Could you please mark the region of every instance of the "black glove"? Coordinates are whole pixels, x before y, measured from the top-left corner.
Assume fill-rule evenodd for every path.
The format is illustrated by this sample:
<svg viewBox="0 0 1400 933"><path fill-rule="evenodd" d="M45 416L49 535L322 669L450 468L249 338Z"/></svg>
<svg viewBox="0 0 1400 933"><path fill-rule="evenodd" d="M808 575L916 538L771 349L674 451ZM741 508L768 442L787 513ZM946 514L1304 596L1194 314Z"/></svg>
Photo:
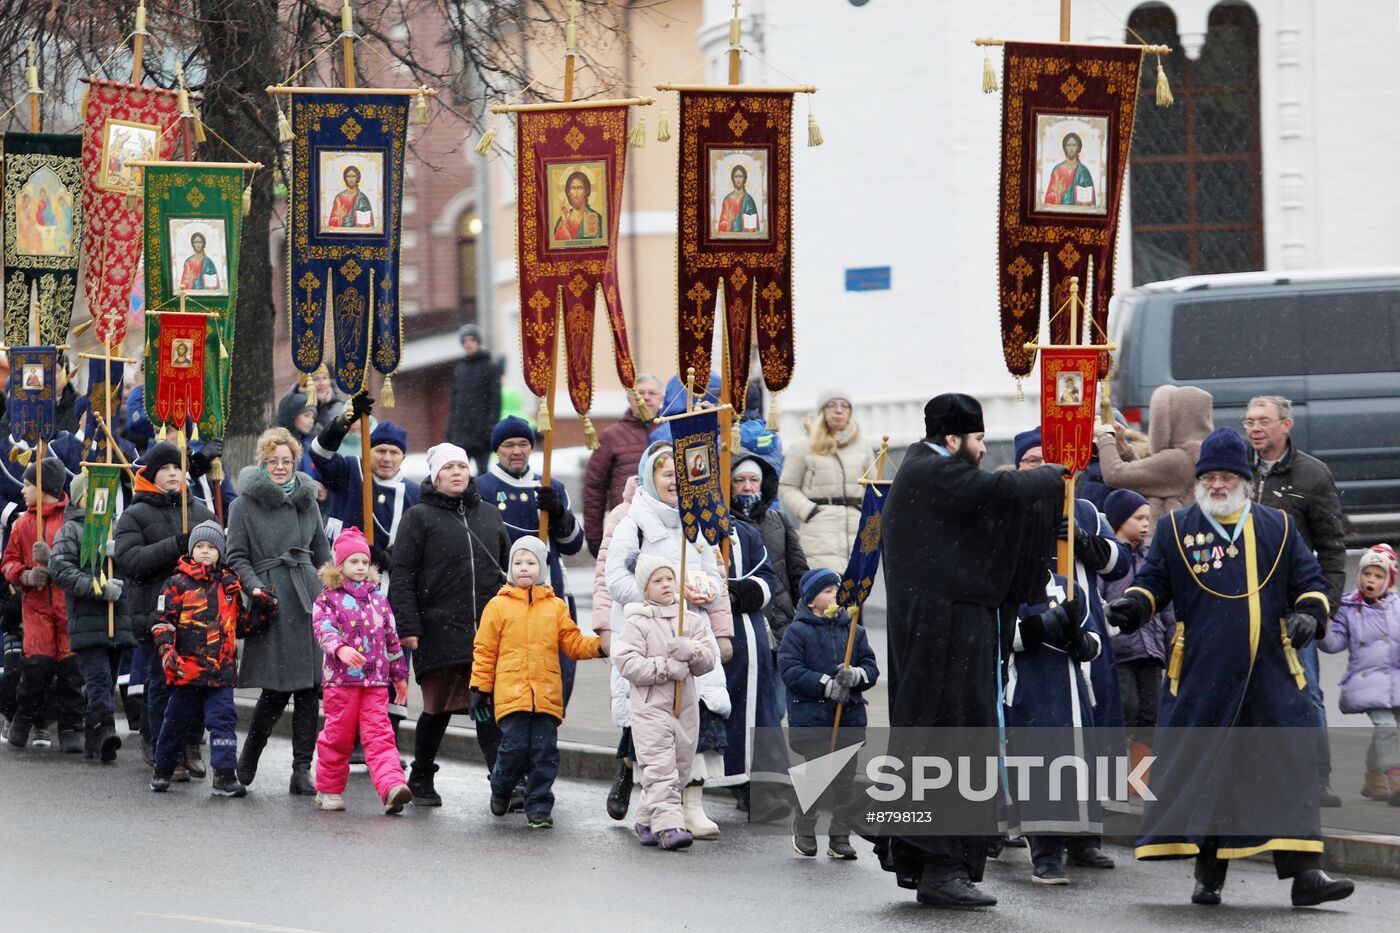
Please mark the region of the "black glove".
<svg viewBox="0 0 1400 933"><path fill-rule="evenodd" d="M1315 639L1318 629L1318 619L1310 613L1294 611L1284 617L1284 628L1294 650L1300 650Z"/></svg>
<svg viewBox="0 0 1400 933"><path fill-rule="evenodd" d="M476 687L471 687L468 706L468 713L475 722L485 722L493 718L493 698L491 693L484 693Z"/></svg>
<svg viewBox="0 0 1400 933"><path fill-rule="evenodd" d="M537 505L539 509L547 514L557 528L563 521L566 510L564 501L556 489L551 486L536 486L535 490Z"/></svg>
<svg viewBox="0 0 1400 933"><path fill-rule="evenodd" d="M1064 645L1065 651L1074 662L1079 663L1092 660L1098 655L1100 648L1098 640L1088 631L1077 626L1069 633Z"/></svg>
<svg viewBox="0 0 1400 933"><path fill-rule="evenodd" d="M1062 479L1069 477L1073 471L1064 465L1059 463L1046 463L1043 468L1048 468L1056 470Z"/></svg>
<svg viewBox="0 0 1400 933"><path fill-rule="evenodd" d="M199 451L189 455L189 475L191 479L197 479L207 474L211 468L212 461L220 457L224 450L224 443L222 439L215 438L204 442Z"/></svg>
<svg viewBox="0 0 1400 933"><path fill-rule="evenodd" d="M1075 559L1084 563L1089 570L1097 572L1105 568L1112 558L1112 546L1107 539L1076 522L1075 529ZM1061 540L1067 540L1068 532L1068 518L1062 517L1059 524L1057 537Z"/></svg>
<svg viewBox="0 0 1400 933"><path fill-rule="evenodd" d="M175 539L179 551L182 555L188 552L189 544L189 533L183 532L175 535Z"/></svg>
<svg viewBox="0 0 1400 933"><path fill-rule="evenodd" d="M1130 593L1108 604L1107 610L1107 622L1125 634L1130 634L1138 630L1151 616L1151 607L1146 598L1138 593Z"/></svg>
<svg viewBox="0 0 1400 933"><path fill-rule="evenodd" d="M1034 650L1046 644L1058 647L1062 646L1064 630L1071 624L1066 610L1062 604L1050 608L1041 614L1029 616L1021 620L1019 627L1023 646L1028 650Z"/></svg>
<svg viewBox="0 0 1400 933"><path fill-rule="evenodd" d="M389 550L381 546L376 543L369 546L371 563L382 572L387 572L390 568L391 556Z"/></svg>
<svg viewBox="0 0 1400 933"><path fill-rule="evenodd" d="M749 578L742 579L729 579L728 584L731 605L731 609L737 613L744 613L755 612L763 608L765 597L763 587L757 580Z"/></svg>
<svg viewBox="0 0 1400 933"><path fill-rule="evenodd" d="M587 549L592 557L597 558L601 547L602 539L587 539L586 541Z"/></svg>
<svg viewBox="0 0 1400 933"><path fill-rule="evenodd" d="M343 416L347 427L363 417L372 414L374 400L362 392L350 398L348 407Z"/></svg>
<svg viewBox="0 0 1400 933"><path fill-rule="evenodd" d="M316 437L316 443L323 449L332 453L338 451L349 429L349 425L343 416L331 419Z"/></svg>

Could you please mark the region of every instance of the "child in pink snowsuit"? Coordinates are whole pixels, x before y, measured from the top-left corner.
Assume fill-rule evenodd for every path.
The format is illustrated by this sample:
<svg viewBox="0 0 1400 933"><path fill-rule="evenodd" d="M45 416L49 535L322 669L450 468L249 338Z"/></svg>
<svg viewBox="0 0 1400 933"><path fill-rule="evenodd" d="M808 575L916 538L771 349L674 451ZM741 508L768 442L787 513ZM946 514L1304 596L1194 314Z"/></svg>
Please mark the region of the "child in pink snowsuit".
<svg viewBox="0 0 1400 933"><path fill-rule="evenodd" d="M393 683L396 703L406 703L408 669L387 598L375 590L379 580L370 561L369 546L360 530L352 527L338 535L333 547L334 561L319 570L325 588L313 604L313 631L326 656L323 672L323 706L326 723L317 740L316 803L322 810L344 810L342 794L348 779L349 761L358 731L371 776L387 814L399 813L412 798L399 757L387 711L388 695L384 687Z"/></svg>
<svg viewBox="0 0 1400 933"><path fill-rule="evenodd" d="M685 828L681 790L686 786L698 739L699 711L695 677L711 670L717 661L710 645L709 624L701 614L686 611L683 635L678 633L677 570L667 559L643 553L636 556L635 581L646 602L626 605L624 626L613 642L613 661L621 676L631 684L629 699L632 736L641 770L642 794L635 827L642 845L671 850L689 847L693 838ZM681 690L680 715L675 715L675 690Z"/></svg>

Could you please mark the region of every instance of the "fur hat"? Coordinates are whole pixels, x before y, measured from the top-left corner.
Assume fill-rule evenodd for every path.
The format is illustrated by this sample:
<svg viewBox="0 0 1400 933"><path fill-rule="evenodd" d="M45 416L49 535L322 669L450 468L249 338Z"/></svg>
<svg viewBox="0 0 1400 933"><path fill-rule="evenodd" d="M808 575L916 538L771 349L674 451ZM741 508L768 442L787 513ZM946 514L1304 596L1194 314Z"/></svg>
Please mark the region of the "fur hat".
<svg viewBox="0 0 1400 933"><path fill-rule="evenodd" d="M223 528L214 520L205 520L193 528L189 534L187 551L192 555L194 546L201 541L209 542L217 549L222 557L226 551L226 542Z"/></svg>
<svg viewBox="0 0 1400 933"><path fill-rule="evenodd" d="M1207 472L1218 471L1232 472L1247 479L1252 479L1252 471L1249 461L1245 442L1241 436L1230 427L1220 427L1211 432L1201 444L1199 456L1194 474L1198 479Z"/></svg>
<svg viewBox="0 0 1400 933"><path fill-rule="evenodd" d="M1111 527L1115 532L1141 507L1148 504L1146 499L1136 492L1126 489L1115 489L1105 498L1104 507L1104 513Z"/></svg>
<svg viewBox="0 0 1400 933"><path fill-rule="evenodd" d="M675 564L665 557L639 552L636 559L634 571L634 576L638 591L642 593L645 600L646 588L652 577L656 572L664 568L671 570L674 576L679 577L679 571Z"/></svg>
<svg viewBox="0 0 1400 933"><path fill-rule="evenodd" d="M1030 430L1015 435L1014 442L1014 462L1019 465L1026 452L1032 448L1042 446L1042 429L1038 426Z"/></svg>
<svg viewBox="0 0 1400 933"><path fill-rule="evenodd" d="M53 457L46 457L40 465L37 461L32 461L26 468L23 475L23 482L37 485L36 476L42 476L42 493L58 498L63 496L67 473L62 461Z"/></svg>
<svg viewBox="0 0 1400 933"><path fill-rule="evenodd" d="M542 540L533 534L526 534L514 541L511 545L507 565L507 574L510 575L510 568L516 552L523 550L528 551L535 557L540 567L540 576L536 581L536 585L551 585L550 570L548 555L548 550ZM510 581L513 585L516 581L511 577Z"/></svg>
<svg viewBox="0 0 1400 933"><path fill-rule="evenodd" d="M358 553L369 557L371 552L368 543L360 529L353 527L343 529L337 536L333 544L333 559L336 566L342 565L348 557Z"/></svg>
<svg viewBox="0 0 1400 933"><path fill-rule="evenodd" d="M1388 588L1394 588L1397 577L1397 555L1392 548L1384 544L1380 544L1372 547L1362 554L1359 561L1358 570L1358 576L1362 569L1371 566L1377 566L1388 573Z"/></svg>
<svg viewBox="0 0 1400 933"><path fill-rule="evenodd" d="M392 445L407 453L407 432L405 428L391 421L379 422L371 434L370 443L371 448L383 445Z"/></svg>
<svg viewBox="0 0 1400 933"><path fill-rule="evenodd" d="M815 568L808 571L801 579L799 588L801 603L804 607L815 599L825 588L832 586L839 586L841 582L841 576L835 571L828 568Z"/></svg>
<svg viewBox="0 0 1400 933"><path fill-rule="evenodd" d="M503 419L494 426L491 433L491 449L496 451L506 440L520 438L527 440L533 447L536 443L536 435L534 431L526 420L518 416L511 415Z"/></svg>
<svg viewBox="0 0 1400 933"><path fill-rule="evenodd" d="M924 408L925 437L979 433L985 431L982 408L976 398L960 393L945 393L930 400Z"/></svg>

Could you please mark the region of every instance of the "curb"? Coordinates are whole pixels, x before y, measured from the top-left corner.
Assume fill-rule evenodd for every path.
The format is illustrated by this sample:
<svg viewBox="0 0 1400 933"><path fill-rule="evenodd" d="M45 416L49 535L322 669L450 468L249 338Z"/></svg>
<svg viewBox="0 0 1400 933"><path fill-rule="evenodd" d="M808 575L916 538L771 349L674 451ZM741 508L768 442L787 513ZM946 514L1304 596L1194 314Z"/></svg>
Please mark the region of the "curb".
<svg viewBox="0 0 1400 933"><path fill-rule="evenodd" d="M560 776L584 780L611 781L619 770L614 748L564 741L559 741ZM485 760L475 739L475 730L468 726L450 725L443 740L438 758L484 765ZM398 731L400 753L411 762L416 734L416 720L409 718L404 720ZM251 698L235 697L235 704L244 733L256 702ZM274 736L291 737L291 715L284 712L272 730ZM324 724L324 718L318 715L318 729Z"/></svg>
<svg viewBox="0 0 1400 933"><path fill-rule="evenodd" d="M1400 880L1400 836L1372 834L1329 832L1324 827L1324 869L1338 873ZM1134 847L1139 813L1110 811L1104 814L1104 840L1109 843L1130 848ZM1267 852L1250 857L1256 861L1271 861L1271 857Z"/></svg>

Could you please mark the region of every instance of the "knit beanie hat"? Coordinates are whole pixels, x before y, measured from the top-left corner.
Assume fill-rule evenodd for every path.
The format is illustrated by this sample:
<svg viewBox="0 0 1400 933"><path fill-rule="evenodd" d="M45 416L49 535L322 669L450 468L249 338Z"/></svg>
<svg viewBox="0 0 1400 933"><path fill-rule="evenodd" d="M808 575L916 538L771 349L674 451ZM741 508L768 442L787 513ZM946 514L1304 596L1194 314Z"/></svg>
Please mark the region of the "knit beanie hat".
<svg viewBox="0 0 1400 933"><path fill-rule="evenodd" d="M37 485L36 477L42 476L42 493L56 497L62 497L67 476L67 472L62 462L54 457L46 457L41 464L36 461L31 463L27 466L23 475L23 481L29 483Z"/></svg>
<svg viewBox="0 0 1400 933"><path fill-rule="evenodd" d="M145 455L143 463L139 471L141 476L150 482L154 482L157 473L165 465L179 465L181 461L180 451L173 443L161 441L150 446Z"/></svg>
<svg viewBox="0 0 1400 933"><path fill-rule="evenodd" d="M439 472L446 464L453 462L462 462L470 465L469 457L464 449L456 445L448 443L441 443L428 449L426 456L430 481L436 484L436 479Z"/></svg>
<svg viewBox="0 0 1400 933"><path fill-rule="evenodd" d="M371 552L368 543L360 529L353 527L349 527L341 531L337 536L333 544L333 555L334 563L338 566L342 565L348 557L357 554L362 554L369 558Z"/></svg>
<svg viewBox="0 0 1400 933"><path fill-rule="evenodd" d="M679 571L675 564L663 556L642 553L638 552L634 571L635 581L638 589L645 599L646 588L652 577L656 572L664 568L670 569L677 580L679 586Z"/></svg>
<svg viewBox="0 0 1400 933"><path fill-rule="evenodd" d="M507 440L518 438L527 440L533 447L536 443L536 437L535 432L526 420L518 416L512 415L501 420L493 429L491 435L491 449L494 450Z"/></svg>
<svg viewBox="0 0 1400 933"><path fill-rule="evenodd" d="M1018 465L1027 452L1032 448L1042 446L1042 429L1038 426L1030 430L1014 435L1014 462Z"/></svg>
<svg viewBox="0 0 1400 933"><path fill-rule="evenodd" d="M1210 433L1201 444L1195 475L1198 479L1207 472L1218 471L1232 472L1247 479L1253 478L1244 439L1230 427L1219 427Z"/></svg>
<svg viewBox="0 0 1400 933"><path fill-rule="evenodd" d="M391 421L379 422L371 434L370 443L371 448L383 445L392 445L407 453L407 430Z"/></svg>
<svg viewBox="0 0 1400 933"><path fill-rule="evenodd" d="M69 484L69 500L71 504L79 505L84 503L87 484L87 474L85 470L74 477Z"/></svg>
<svg viewBox="0 0 1400 933"><path fill-rule="evenodd" d="M1106 497L1104 505L1104 513L1109 522L1110 526L1115 532L1142 506L1148 504L1146 499L1136 492L1126 489L1115 489Z"/></svg>
<svg viewBox="0 0 1400 933"><path fill-rule="evenodd" d="M194 546L201 541L206 541L212 544L219 552L222 558L226 549L225 535L221 526L214 520L205 520L193 528L189 534L187 551L192 555Z"/></svg>
<svg viewBox="0 0 1400 933"><path fill-rule="evenodd" d="M551 585L548 555L548 550L541 539L531 534L525 534L511 544L507 568L508 575L516 553L521 550L528 551L536 558L540 568L540 576L536 581L536 585ZM511 575L511 584L516 582Z"/></svg>
<svg viewBox="0 0 1400 933"><path fill-rule="evenodd" d="M800 592L801 604L805 606L815 599L823 590L830 586L840 586L841 576L833 570L826 568L815 568L808 571L801 579L799 588Z"/></svg>
<svg viewBox="0 0 1400 933"><path fill-rule="evenodd" d="M742 475L752 475L760 479L764 478L761 466L754 457L746 457L734 465L731 470L731 479L735 479Z"/></svg>
<svg viewBox="0 0 1400 933"><path fill-rule="evenodd" d="M468 337L475 339L479 343L483 343L483 333L481 328L475 324L467 323L458 328L457 333L457 338L459 343Z"/></svg>
<svg viewBox="0 0 1400 933"><path fill-rule="evenodd" d="M1359 561L1358 572L1369 566L1378 566L1388 574L1388 588L1394 588L1397 577L1397 556L1395 552L1389 545L1380 544L1372 547L1363 553Z"/></svg>
<svg viewBox="0 0 1400 933"><path fill-rule="evenodd" d="M817 410L821 412L830 402L838 400L845 401L847 405L854 408L851 393L841 388L830 387L820 392L817 399Z"/></svg>

